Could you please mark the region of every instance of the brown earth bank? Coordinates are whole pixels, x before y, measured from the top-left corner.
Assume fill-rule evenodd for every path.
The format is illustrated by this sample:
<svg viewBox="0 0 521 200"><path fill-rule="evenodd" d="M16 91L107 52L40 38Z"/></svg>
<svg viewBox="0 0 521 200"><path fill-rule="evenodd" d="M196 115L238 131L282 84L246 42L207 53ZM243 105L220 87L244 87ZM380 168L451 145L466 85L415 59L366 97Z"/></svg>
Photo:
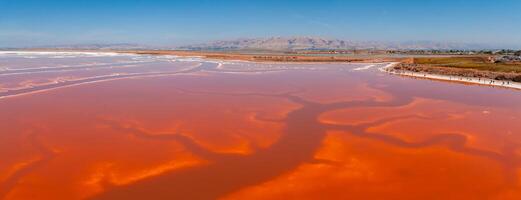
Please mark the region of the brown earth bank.
<svg viewBox="0 0 521 200"><path fill-rule="evenodd" d="M281 53L245 54L237 52L222 52L188 51L166 50L146 50L142 51L118 51L116 52L123 53L148 54L153 55L166 55L189 56L198 56L210 59L233 60L237 60L261 62L400 62L406 60L403 58L381 57L363 57L365 58L350 56L315 56L307 54L301 55L296 55Z"/></svg>
<svg viewBox="0 0 521 200"><path fill-rule="evenodd" d="M389 70L399 71L422 72L431 74L464 77L483 78L498 80L521 82L521 64L517 63L499 63L487 62L491 58L483 57L443 57L439 58L413 58L396 65Z"/></svg>
<svg viewBox="0 0 521 200"><path fill-rule="evenodd" d="M423 72L433 74L453 76L467 77L484 78L499 80L508 80L516 82L521 82L521 74L513 72L509 73L505 72L498 72L486 71L471 69L462 69L446 67L439 67L427 65L411 64L405 63L401 63L397 65L391 70L409 71L414 72Z"/></svg>

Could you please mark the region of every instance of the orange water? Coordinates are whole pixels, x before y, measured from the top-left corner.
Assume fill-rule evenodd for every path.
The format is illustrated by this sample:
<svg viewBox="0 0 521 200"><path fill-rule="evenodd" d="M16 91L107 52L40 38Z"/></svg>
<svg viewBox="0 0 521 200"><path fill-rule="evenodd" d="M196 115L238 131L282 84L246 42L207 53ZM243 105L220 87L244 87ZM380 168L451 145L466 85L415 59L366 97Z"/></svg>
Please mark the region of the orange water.
<svg viewBox="0 0 521 200"><path fill-rule="evenodd" d="M0 199L288 199L521 199L521 95L519 91L395 77L375 71L354 72L332 65L329 69L321 70L292 69L265 73L226 73L222 70L199 70L165 76L135 77L76 85L13 97L0 99Z"/></svg>

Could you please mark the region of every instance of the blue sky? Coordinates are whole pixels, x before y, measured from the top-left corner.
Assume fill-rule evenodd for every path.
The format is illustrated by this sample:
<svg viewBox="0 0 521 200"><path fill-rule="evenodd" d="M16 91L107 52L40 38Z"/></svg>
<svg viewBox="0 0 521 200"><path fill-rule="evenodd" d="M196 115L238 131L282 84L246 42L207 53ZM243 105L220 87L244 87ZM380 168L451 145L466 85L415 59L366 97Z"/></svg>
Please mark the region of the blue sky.
<svg viewBox="0 0 521 200"><path fill-rule="evenodd" d="M350 40L403 41L416 41L420 40L493 44L508 47L521 47L521 0L352 0L211 0L170 1L152 0L0 0L0 47L63 44L100 43L136 43L154 45L178 45L224 39L278 36L317 36Z"/></svg>

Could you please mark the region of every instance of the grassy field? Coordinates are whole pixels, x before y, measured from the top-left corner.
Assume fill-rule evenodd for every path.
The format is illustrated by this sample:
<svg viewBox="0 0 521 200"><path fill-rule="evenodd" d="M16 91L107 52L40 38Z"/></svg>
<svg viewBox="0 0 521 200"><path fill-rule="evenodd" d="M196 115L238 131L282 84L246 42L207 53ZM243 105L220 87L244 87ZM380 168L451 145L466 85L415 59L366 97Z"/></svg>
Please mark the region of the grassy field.
<svg viewBox="0 0 521 200"><path fill-rule="evenodd" d="M517 73L521 73L521 64L517 63L516 64L498 63L490 63L486 57L437 57L433 58L415 58L414 61L415 64L423 64L442 67L446 67L466 69L472 69L485 71L500 72L504 72L508 73L512 72Z"/></svg>

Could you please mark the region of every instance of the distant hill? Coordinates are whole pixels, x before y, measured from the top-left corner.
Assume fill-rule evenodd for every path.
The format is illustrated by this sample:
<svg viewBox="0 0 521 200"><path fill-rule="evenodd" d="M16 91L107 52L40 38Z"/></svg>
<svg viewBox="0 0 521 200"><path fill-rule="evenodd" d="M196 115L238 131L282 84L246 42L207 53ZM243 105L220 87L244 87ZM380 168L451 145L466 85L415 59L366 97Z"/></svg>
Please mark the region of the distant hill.
<svg viewBox="0 0 521 200"><path fill-rule="evenodd" d="M330 39L318 37L304 37L299 36L295 37L277 37L261 38L241 39L216 41L205 43L175 47L171 46L164 46L160 47L156 46L127 43L101 44L83 44L61 45L31 46L32 47L14 48L17 49L49 49L78 50L170 50L174 49L181 50L251 50L256 51L260 50L273 51L287 51L310 50L366 50L370 49L381 50L495 50L500 48L484 45L464 43L435 42L431 41L390 42L366 41L352 41L336 39Z"/></svg>
<svg viewBox="0 0 521 200"><path fill-rule="evenodd" d="M335 50L366 49L393 50L452 50L450 49L467 50L484 49L491 48L484 45L457 43L446 43L426 41L402 42L398 43L388 42L384 42L364 41L360 42L356 41L350 41L335 39L329 39L317 37L272 37L268 38L263 38L243 39L216 41L202 44L190 45L178 47L179 49L194 50Z"/></svg>

